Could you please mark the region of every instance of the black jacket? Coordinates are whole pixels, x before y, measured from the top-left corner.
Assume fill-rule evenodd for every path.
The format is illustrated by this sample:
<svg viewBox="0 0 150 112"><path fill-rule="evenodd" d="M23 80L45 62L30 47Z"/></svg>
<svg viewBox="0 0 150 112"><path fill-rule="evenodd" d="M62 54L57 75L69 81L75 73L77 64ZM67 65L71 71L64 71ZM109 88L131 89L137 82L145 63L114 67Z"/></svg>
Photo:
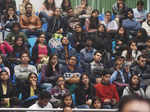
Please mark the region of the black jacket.
<svg viewBox="0 0 150 112"><path fill-rule="evenodd" d="M76 101L77 105L82 105L87 103L85 102L89 99L93 99L96 94L96 92L94 86L91 84L89 84L89 88L86 90L83 85L80 85L75 91Z"/></svg>

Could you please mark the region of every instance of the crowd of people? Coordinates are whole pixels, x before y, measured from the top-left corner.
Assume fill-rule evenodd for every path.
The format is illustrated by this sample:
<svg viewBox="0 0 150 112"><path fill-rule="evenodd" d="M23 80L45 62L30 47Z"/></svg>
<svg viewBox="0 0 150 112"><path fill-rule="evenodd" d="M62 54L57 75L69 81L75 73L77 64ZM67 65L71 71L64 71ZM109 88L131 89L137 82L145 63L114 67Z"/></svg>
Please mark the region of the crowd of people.
<svg viewBox="0 0 150 112"><path fill-rule="evenodd" d="M19 10L16 10L16 4L15 0L0 0L0 30L3 34L3 40L0 40L0 107L15 107L19 108L24 107L32 109L43 108L64 108L64 111L71 112L71 108L82 108L105 109L109 109L118 108L120 100L125 96L129 96L131 95L146 98L150 98L150 13L144 10L144 2L141 0L137 1L136 8L129 8L124 0L116 0L111 11L106 11L104 15L100 13L98 9L94 9L88 4L88 0L81 0L80 5L73 9L70 0L62 0L61 6L56 6L56 0L44 0L38 12L34 10L34 7L30 1L31 0L22 0L22 4L19 5Z"/></svg>

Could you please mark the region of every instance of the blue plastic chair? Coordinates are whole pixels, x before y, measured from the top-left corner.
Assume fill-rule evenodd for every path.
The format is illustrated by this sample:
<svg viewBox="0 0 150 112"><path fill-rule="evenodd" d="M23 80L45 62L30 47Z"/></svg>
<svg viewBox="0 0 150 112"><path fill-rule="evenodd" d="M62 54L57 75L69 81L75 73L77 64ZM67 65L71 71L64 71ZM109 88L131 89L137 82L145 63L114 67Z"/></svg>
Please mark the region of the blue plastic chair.
<svg viewBox="0 0 150 112"><path fill-rule="evenodd" d="M29 48L30 54L31 56L32 54L32 49L36 42L37 38L36 36L32 35L31 35L29 39L28 37L28 42L30 45L30 50Z"/></svg>
<svg viewBox="0 0 150 112"><path fill-rule="evenodd" d="M42 30L43 32L47 32L48 24L49 23L44 23L42 26Z"/></svg>

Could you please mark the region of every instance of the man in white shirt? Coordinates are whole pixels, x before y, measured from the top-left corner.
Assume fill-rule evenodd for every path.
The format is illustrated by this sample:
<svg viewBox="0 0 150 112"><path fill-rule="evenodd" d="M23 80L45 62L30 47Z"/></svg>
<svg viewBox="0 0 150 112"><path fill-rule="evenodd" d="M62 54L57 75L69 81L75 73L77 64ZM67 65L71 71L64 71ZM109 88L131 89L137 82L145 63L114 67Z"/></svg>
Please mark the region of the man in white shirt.
<svg viewBox="0 0 150 112"><path fill-rule="evenodd" d="M29 107L29 109L32 109L30 110L35 109L44 109L53 108L51 103L49 101L51 97L49 93L50 92L45 91L41 91L43 92L40 92L38 97L39 97L38 101L36 103ZM40 111L31 111L34 112L40 112ZM41 112L45 112L46 111L42 111Z"/></svg>
<svg viewBox="0 0 150 112"><path fill-rule="evenodd" d="M137 8L133 9L134 15L135 20L140 23L142 23L146 18L146 11L144 9L144 2L140 0L137 2Z"/></svg>
<svg viewBox="0 0 150 112"><path fill-rule="evenodd" d="M146 31L149 37L150 35L150 13L148 13L147 16L146 22L145 20L142 24L142 29L143 27Z"/></svg>

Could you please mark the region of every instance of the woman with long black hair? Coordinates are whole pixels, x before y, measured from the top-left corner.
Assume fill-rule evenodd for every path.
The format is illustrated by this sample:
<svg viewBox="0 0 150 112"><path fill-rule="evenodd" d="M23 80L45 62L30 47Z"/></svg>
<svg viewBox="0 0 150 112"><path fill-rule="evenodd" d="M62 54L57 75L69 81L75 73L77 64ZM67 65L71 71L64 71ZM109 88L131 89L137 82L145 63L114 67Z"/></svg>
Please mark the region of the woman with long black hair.
<svg viewBox="0 0 150 112"><path fill-rule="evenodd" d="M129 82L129 86L124 89L123 92L123 96L128 95L136 95L145 97L145 94L143 88L140 87L140 75L139 77L137 73L136 73L132 75Z"/></svg>
<svg viewBox="0 0 150 112"><path fill-rule="evenodd" d="M42 22L45 22L43 23L47 22L48 22L48 21L53 15L54 11L56 7L55 8L55 4L54 0L45 0L41 7L39 11L40 13L39 12L39 17L41 18Z"/></svg>
<svg viewBox="0 0 150 112"><path fill-rule="evenodd" d="M47 65L44 65L41 71L41 76L42 78L41 79L42 87L46 89L49 89L53 86L51 85L55 86L56 85L56 81L57 79L60 75L59 76L60 71L58 61L58 56L55 54L51 54L49 57L49 61Z"/></svg>

